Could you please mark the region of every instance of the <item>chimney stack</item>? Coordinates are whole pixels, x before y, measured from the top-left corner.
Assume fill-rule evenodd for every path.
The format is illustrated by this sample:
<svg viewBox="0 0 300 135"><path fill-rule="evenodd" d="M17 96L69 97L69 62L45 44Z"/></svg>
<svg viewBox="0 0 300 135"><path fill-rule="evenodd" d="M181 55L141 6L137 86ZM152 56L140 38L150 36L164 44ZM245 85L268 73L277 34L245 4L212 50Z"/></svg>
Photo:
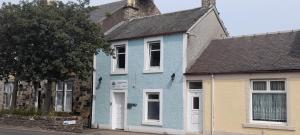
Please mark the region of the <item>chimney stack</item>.
<svg viewBox="0 0 300 135"><path fill-rule="evenodd" d="M206 8L210 8L211 6L215 6L216 4L216 0L202 0L202 7Z"/></svg>
<svg viewBox="0 0 300 135"><path fill-rule="evenodd" d="M136 4L136 0L127 0L127 6L135 7L137 3Z"/></svg>

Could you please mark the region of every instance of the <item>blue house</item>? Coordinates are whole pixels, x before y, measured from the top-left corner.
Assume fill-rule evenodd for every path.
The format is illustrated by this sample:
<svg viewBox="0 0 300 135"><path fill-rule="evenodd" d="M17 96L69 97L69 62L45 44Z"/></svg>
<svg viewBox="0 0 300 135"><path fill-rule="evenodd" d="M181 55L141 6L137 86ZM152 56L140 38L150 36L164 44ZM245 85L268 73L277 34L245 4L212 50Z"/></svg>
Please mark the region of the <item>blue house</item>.
<svg viewBox="0 0 300 135"><path fill-rule="evenodd" d="M110 40L112 49L114 49L114 56L108 56L102 52L94 57L95 62L94 85L93 112L92 125L97 128L110 129L122 129L128 131L159 133L175 134L196 133L203 133L203 124L202 87L202 82L195 80L186 80L184 74L197 58L209 44L211 40L227 37L228 33L218 15L219 14L214 5L214 0L203 0L202 7L188 10L171 13L138 18L122 22L107 32L106 37Z"/></svg>

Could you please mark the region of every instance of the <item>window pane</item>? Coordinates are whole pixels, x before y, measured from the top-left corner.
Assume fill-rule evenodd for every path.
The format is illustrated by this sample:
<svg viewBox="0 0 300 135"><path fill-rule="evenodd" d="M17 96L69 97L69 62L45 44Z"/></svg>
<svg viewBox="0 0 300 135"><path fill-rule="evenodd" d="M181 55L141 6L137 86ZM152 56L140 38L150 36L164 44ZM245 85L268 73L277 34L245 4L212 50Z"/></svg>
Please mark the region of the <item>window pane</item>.
<svg viewBox="0 0 300 135"><path fill-rule="evenodd" d="M253 120L262 121L285 122L287 121L286 104L286 94L253 94L252 97L252 106Z"/></svg>
<svg viewBox="0 0 300 135"><path fill-rule="evenodd" d="M57 91L56 94L56 111L62 111L63 99L63 91Z"/></svg>
<svg viewBox="0 0 300 135"><path fill-rule="evenodd" d="M151 52L150 56L151 54L150 61L150 66L160 66L160 51L151 51Z"/></svg>
<svg viewBox="0 0 300 135"><path fill-rule="evenodd" d="M285 89L285 82L283 81L272 81L270 82L271 90L276 91L284 91Z"/></svg>
<svg viewBox="0 0 300 135"><path fill-rule="evenodd" d="M199 105L199 97L193 97L193 109L195 109L195 110L200 108Z"/></svg>
<svg viewBox="0 0 300 135"><path fill-rule="evenodd" d="M160 120L159 114L160 112L160 103L158 102L148 102L148 120Z"/></svg>
<svg viewBox="0 0 300 135"><path fill-rule="evenodd" d="M11 98L12 98L11 94L5 93L4 94L4 109L10 109L11 105Z"/></svg>
<svg viewBox="0 0 300 135"><path fill-rule="evenodd" d="M65 112L71 112L72 110L72 93L73 92L69 91L67 92L66 93L66 101L64 109Z"/></svg>
<svg viewBox="0 0 300 135"><path fill-rule="evenodd" d="M13 92L13 90L14 84L12 83L5 83L4 86L4 91L5 93L9 93L9 94Z"/></svg>
<svg viewBox="0 0 300 135"><path fill-rule="evenodd" d="M66 85L67 85L67 89L68 91L72 91L73 87L73 83L71 82L67 82Z"/></svg>
<svg viewBox="0 0 300 135"><path fill-rule="evenodd" d="M157 94L149 94L148 97L148 99L159 99L159 95Z"/></svg>
<svg viewBox="0 0 300 135"><path fill-rule="evenodd" d="M149 43L150 49L151 50L160 50L160 42L158 41L156 42L151 42Z"/></svg>
<svg viewBox="0 0 300 135"><path fill-rule="evenodd" d="M189 82L189 89L202 89L203 88L202 83L203 82Z"/></svg>
<svg viewBox="0 0 300 135"><path fill-rule="evenodd" d="M126 48L123 44L122 46L116 46L116 50L118 54L121 53L125 53L126 52Z"/></svg>
<svg viewBox="0 0 300 135"><path fill-rule="evenodd" d="M265 81L253 81L253 90L267 90L267 82Z"/></svg>
<svg viewBox="0 0 300 135"><path fill-rule="evenodd" d="M63 90L63 82L58 82L57 85L57 90Z"/></svg>
<svg viewBox="0 0 300 135"><path fill-rule="evenodd" d="M118 56L117 61L117 68L125 68L125 54L118 54L117 58Z"/></svg>

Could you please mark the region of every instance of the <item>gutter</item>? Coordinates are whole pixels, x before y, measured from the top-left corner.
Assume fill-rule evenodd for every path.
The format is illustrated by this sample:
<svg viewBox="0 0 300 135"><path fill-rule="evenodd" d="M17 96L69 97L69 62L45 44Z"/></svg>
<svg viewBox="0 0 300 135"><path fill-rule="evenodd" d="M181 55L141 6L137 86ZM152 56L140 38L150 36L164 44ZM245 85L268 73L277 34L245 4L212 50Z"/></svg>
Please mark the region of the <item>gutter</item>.
<svg viewBox="0 0 300 135"><path fill-rule="evenodd" d="M246 71L240 71L224 72L201 72L195 73L197 72L191 73L193 72L184 73L184 75L194 76L205 75L213 75L211 74L218 75L225 75L240 74L252 74L257 73L255 74L270 73L295 73L300 72L300 69L286 69L282 70L262 70Z"/></svg>
<svg viewBox="0 0 300 135"><path fill-rule="evenodd" d="M211 74L211 82L212 80L211 87L212 91L211 92L211 135L214 135L215 121L215 100L214 102L215 94L215 78L213 74Z"/></svg>

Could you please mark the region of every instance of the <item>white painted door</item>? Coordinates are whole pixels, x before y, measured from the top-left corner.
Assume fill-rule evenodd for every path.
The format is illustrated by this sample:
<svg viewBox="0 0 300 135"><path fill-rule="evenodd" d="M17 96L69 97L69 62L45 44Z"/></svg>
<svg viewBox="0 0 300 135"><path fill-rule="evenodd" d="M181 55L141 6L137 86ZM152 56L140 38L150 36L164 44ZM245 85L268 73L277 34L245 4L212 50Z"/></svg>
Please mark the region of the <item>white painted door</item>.
<svg viewBox="0 0 300 135"><path fill-rule="evenodd" d="M114 98L113 111L112 115L113 121L113 128L116 129L124 129L124 117L125 101L125 94L123 93L114 93Z"/></svg>
<svg viewBox="0 0 300 135"><path fill-rule="evenodd" d="M198 92L198 91L196 92L189 92L189 117L188 126L189 132L198 132L196 133L202 132L203 124L203 107L202 96L202 92Z"/></svg>

